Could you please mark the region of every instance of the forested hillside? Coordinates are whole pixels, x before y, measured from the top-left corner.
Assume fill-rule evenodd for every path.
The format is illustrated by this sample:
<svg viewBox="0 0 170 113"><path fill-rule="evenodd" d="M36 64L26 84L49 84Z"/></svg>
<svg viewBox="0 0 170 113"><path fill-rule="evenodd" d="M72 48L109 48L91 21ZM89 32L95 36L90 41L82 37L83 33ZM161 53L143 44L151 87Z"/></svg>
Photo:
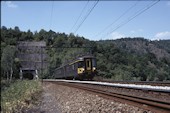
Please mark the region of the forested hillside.
<svg viewBox="0 0 170 113"><path fill-rule="evenodd" d="M14 77L18 75L17 67L19 64L19 59L16 58L14 53L16 53L16 45L17 41L46 41L48 47L47 52L49 56L48 60L50 65L41 75L42 78L53 78L52 75L54 69L60 66L64 63L78 55L84 54L90 52L97 58L97 62L98 76L110 79L117 80L128 80L151 81L157 81L170 80L170 40L151 41L143 38L138 37L134 38L126 38L114 40L110 40L92 41L89 40L84 37L79 36L75 36L74 34L57 33L51 30L50 31L46 31L42 29L38 32L38 31L33 32L29 30L26 32L21 30L16 26L14 29L3 26L1 28L1 73L2 77L6 78L9 73L11 72L11 68L15 68ZM6 55L13 60L6 60ZM13 54L8 50L12 47Z"/></svg>

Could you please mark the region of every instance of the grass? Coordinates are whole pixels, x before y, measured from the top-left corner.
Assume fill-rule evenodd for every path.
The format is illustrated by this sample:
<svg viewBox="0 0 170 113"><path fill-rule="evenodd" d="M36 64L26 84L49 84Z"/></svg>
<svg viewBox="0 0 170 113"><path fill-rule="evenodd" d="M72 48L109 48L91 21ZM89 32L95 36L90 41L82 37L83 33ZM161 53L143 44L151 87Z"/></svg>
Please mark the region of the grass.
<svg viewBox="0 0 170 113"><path fill-rule="evenodd" d="M31 107L31 104L29 104L33 101L36 101L36 99L35 95L40 94L41 90L42 92L41 83L39 81L31 80L20 80L16 81L9 86L3 90L2 89L1 96L1 107L2 113L20 112L21 112L22 108L27 107L27 108Z"/></svg>
<svg viewBox="0 0 170 113"><path fill-rule="evenodd" d="M1 82L0 87L1 85L1 91L5 90L6 89L12 84L16 81L14 80L13 80L10 82L1 78Z"/></svg>

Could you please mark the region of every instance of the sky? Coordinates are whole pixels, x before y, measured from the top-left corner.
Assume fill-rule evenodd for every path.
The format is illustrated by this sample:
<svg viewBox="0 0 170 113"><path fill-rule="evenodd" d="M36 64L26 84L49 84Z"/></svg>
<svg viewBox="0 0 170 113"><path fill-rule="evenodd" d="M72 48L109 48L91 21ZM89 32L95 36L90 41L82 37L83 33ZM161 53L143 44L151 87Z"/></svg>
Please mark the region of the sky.
<svg viewBox="0 0 170 113"><path fill-rule="evenodd" d="M43 29L47 31L51 30L62 33L64 32L67 34L74 33L75 35L82 36L90 40L96 40L117 39L127 37L143 37L150 40L157 40L170 39L170 1L159 1L159 2L151 0L151 1L134 0L130 1L118 1L100 1L99 2L95 1L6 1L8 2L2 1L1 4L1 26L5 26L8 28L13 28L18 25L21 31L26 31L29 29L33 32Z"/></svg>

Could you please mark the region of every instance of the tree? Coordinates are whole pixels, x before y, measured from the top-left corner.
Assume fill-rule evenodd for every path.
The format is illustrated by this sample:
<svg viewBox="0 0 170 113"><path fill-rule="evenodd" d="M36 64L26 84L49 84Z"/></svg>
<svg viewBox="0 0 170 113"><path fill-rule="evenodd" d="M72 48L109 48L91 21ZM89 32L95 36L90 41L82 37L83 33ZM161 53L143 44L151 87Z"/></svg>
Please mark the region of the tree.
<svg viewBox="0 0 170 113"><path fill-rule="evenodd" d="M13 69L15 54L16 50L15 46L11 46L9 45L5 47L2 54L1 62L1 66L3 70L5 73L7 80L9 80L9 73L10 75L10 80L12 80L13 73Z"/></svg>
<svg viewBox="0 0 170 113"><path fill-rule="evenodd" d="M33 40L33 34L29 29L26 34L26 39L29 40Z"/></svg>
<svg viewBox="0 0 170 113"><path fill-rule="evenodd" d="M1 31L1 41L4 41L5 40L5 36L7 33L7 28L4 26L2 26Z"/></svg>
<svg viewBox="0 0 170 113"><path fill-rule="evenodd" d="M42 40L47 40L48 39L47 35L47 31L43 29L42 28L39 32L39 37L38 38L40 39L37 39L41 41Z"/></svg>
<svg viewBox="0 0 170 113"><path fill-rule="evenodd" d="M21 36L21 32L18 26L16 26L13 31L13 35L15 42L17 39L18 41Z"/></svg>

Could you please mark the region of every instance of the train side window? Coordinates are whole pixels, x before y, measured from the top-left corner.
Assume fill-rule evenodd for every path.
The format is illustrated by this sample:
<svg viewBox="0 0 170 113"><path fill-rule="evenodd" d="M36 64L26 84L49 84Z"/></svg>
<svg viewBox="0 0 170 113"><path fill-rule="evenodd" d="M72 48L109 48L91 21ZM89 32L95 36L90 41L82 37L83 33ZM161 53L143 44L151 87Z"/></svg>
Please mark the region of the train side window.
<svg viewBox="0 0 170 113"><path fill-rule="evenodd" d="M61 72L61 70L59 69L55 72L58 74L62 73Z"/></svg>
<svg viewBox="0 0 170 113"><path fill-rule="evenodd" d="M61 74L61 68L59 71L59 74Z"/></svg>
<svg viewBox="0 0 170 113"><path fill-rule="evenodd" d="M73 71L75 68L74 63L72 66Z"/></svg>
<svg viewBox="0 0 170 113"><path fill-rule="evenodd" d="M79 68L84 67L84 63L85 62L81 61L79 63L78 61L78 66Z"/></svg>
<svg viewBox="0 0 170 113"><path fill-rule="evenodd" d="M69 66L67 66L67 71L69 71Z"/></svg>

